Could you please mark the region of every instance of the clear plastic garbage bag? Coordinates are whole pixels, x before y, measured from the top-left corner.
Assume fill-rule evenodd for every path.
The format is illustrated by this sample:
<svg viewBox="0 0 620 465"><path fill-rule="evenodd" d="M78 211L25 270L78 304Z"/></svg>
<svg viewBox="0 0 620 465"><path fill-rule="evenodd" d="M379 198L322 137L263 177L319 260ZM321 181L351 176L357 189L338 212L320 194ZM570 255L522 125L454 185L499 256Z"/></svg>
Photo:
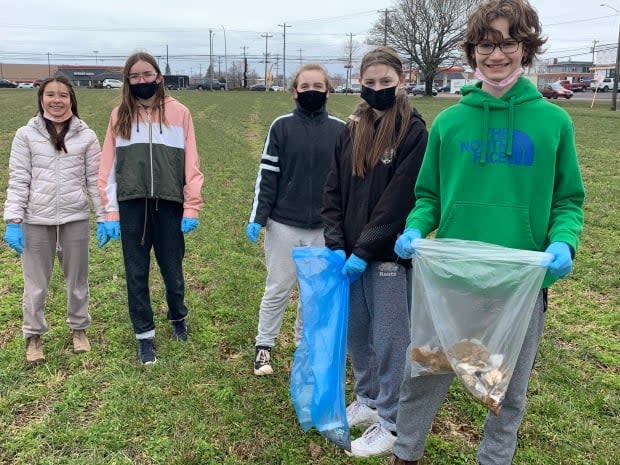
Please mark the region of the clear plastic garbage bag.
<svg viewBox="0 0 620 465"><path fill-rule="evenodd" d="M540 265L550 254L508 248L481 242L450 239L419 240L414 243L416 252L413 262L411 348L412 376L452 373L456 374L468 391L494 413L498 414L519 355L539 292L547 269Z"/></svg>
<svg viewBox="0 0 620 465"><path fill-rule="evenodd" d="M346 347L349 303L349 281L341 272L344 260L328 248L306 247L298 247L293 249L292 255L295 262L299 284L303 327L303 335L294 355L290 384L291 397L301 428L306 432L313 426L322 435L343 449L350 450L350 433L346 417L345 393L346 355Z"/></svg>

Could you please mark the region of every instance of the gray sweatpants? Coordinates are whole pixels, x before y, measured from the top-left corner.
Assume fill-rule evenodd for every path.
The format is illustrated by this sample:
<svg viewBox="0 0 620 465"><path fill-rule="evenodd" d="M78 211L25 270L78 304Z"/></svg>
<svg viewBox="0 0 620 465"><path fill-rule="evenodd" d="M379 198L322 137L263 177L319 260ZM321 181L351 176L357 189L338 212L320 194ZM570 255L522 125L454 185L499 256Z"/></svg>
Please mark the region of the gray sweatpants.
<svg viewBox="0 0 620 465"><path fill-rule="evenodd" d="M89 292L88 288L89 230L89 220L71 222L57 226L23 224L25 244L22 259L24 282L23 305L23 333L25 337L42 334L48 331L48 324L44 315L45 303L53 268L55 257L58 256L65 280L67 293L67 324L73 330L85 329L90 325L91 319L88 312Z"/></svg>
<svg viewBox="0 0 620 465"><path fill-rule="evenodd" d="M525 411L527 387L542 333L546 314L546 299L541 291L538 297L520 354L498 417L491 413L487 415L484 427L484 437L479 447L478 458L480 465L510 465L516 448L517 434ZM444 399L455 375L449 374L411 377L411 360L408 356L401 388L397 424L397 439L392 451L400 458L406 460L419 460L423 454L427 437L437 410Z"/></svg>
<svg viewBox="0 0 620 465"><path fill-rule="evenodd" d="M391 262L371 262L360 279L351 284L348 332L348 349L354 374L356 399L361 403L377 409L381 425L391 431L395 431L400 386L403 375L405 354L410 340L409 308L410 284L411 271L398 264Z"/></svg>
<svg viewBox="0 0 620 465"><path fill-rule="evenodd" d="M265 231L264 247L267 270L267 276L264 294L260 306L259 313L258 332L256 338L256 346L262 346L273 347L280 330L288 301L297 279L295 266L292 256L292 247L303 246L309 246L324 247L323 229L306 229L282 224L268 219ZM295 325L295 342L301 338L301 315L299 305Z"/></svg>

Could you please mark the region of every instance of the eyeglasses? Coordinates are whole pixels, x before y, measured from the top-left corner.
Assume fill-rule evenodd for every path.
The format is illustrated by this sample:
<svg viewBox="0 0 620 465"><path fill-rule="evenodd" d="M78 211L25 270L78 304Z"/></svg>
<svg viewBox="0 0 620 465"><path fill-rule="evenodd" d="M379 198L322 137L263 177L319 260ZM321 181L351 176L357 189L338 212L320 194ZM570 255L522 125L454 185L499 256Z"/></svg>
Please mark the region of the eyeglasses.
<svg viewBox="0 0 620 465"><path fill-rule="evenodd" d="M476 51L482 55L489 55L493 53L497 47L505 54L511 54L517 52L519 48L520 42L515 40L509 40L499 43L494 43L489 41L485 41L475 44Z"/></svg>
<svg viewBox="0 0 620 465"><path fill-rule="evenodd" d="M148 71L149 72L137 73L130 73L128 76L130 82L139 82L141 78L146 82L150 82L153 79L158 75L156 72Z"/></svg>

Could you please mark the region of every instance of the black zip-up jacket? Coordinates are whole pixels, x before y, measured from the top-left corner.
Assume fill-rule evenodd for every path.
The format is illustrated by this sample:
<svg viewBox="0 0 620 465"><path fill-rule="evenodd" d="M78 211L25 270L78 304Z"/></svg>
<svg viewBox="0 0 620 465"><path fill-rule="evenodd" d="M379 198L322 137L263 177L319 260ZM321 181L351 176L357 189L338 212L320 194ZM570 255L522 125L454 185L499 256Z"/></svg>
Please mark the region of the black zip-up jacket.
<svg viewBox="0 0 620 465"><path fill-rule="evenodd" d="M328 114L324 107L316 112L308 112L298 105L294 111L276 118L272 123L265 141L255 189L255 194L249 221L265 226L268 218L286 225L308 229L322 228L321 210L323 199L323 188L338 136L345 126L343 121Z"/></svg>
<svg viewBox="0 0 620 465"><path fill-rule="evenodd" d="M326 246L334 250L343 249L348 256L353 253L366 261L398 262L407 267L411 266L410 260L403 260L396 256L393 249L397 237L403 230L407 216L415 205L414 187L423 159L428 135L424 121L418 112L413 109L407 134L393 155L387 154L362 178L352 174L352 140L349 126L340 134L325 187L322 217L324 222Z"/></svg>

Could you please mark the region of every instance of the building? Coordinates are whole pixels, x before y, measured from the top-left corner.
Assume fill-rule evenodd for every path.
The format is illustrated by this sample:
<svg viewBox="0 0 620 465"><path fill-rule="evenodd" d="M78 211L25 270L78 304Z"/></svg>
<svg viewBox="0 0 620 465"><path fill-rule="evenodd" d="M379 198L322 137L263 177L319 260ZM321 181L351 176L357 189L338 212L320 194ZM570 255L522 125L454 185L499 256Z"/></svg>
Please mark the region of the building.
<svg viewBox="0 0 620 465"><path fill-rule="evenodd" d="M548 84L560 80L566 80L570 82L577 82L586 79L593 79L593 65L592 61L573 61L561 62L555 59L537 64L538 84L541 85Z"/></svg>
<svg viewBox="0 0 620 465"><path fill-rule="evenodd" d="M66 77L76 87L88 87L86 88L100 87L103 79L117 79L122 80L122 76L123 66L110 66L96 65L92 66L68 65L58 65L55 76L62 75Z"/></svg>

